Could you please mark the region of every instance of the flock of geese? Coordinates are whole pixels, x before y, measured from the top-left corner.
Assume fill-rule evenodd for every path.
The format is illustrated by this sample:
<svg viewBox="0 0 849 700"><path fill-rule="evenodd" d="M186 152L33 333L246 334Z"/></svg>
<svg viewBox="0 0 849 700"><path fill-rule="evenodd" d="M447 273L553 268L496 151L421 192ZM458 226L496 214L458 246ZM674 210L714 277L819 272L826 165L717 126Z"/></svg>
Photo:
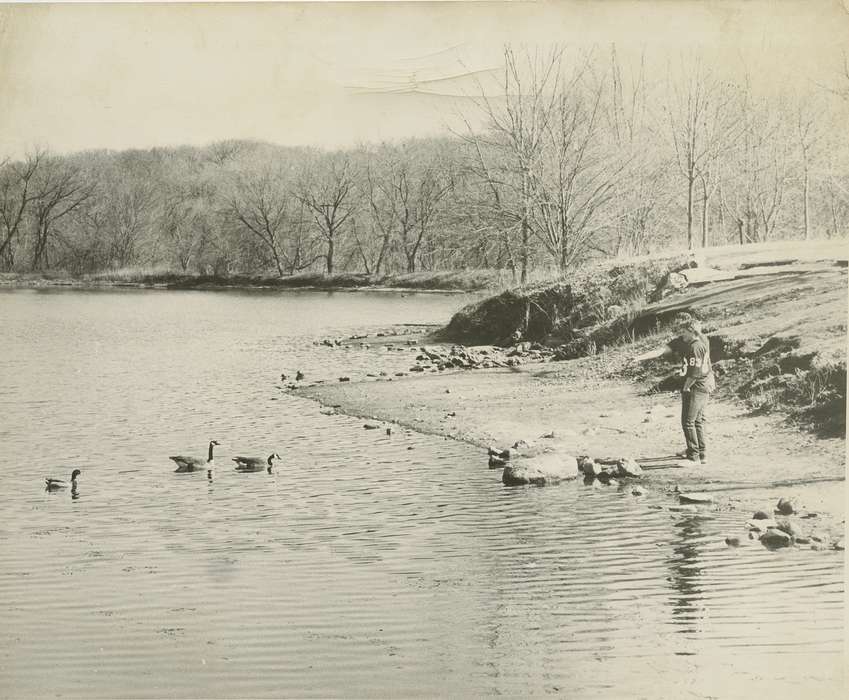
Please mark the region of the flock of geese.
<svg viewBox="0 0 849 700"><path fill-rule="evenodd" d="M216 440L210 440L208 447L208 454L206 458L180 455L168 457L177 464L176 473L183 473L205 471L211 479L214 466L213 448L221 444ZM274 451L267 458L247 456L233 456L232 461L236 463L235 471L246 472L266 471L271 475L275 460L280 460L281 456ZM71 488L72 492L76 492L77 486L77 479L81 473L81 469L74 469L71 474L70 481L65 481L61 479L45 478L46 491L54 491Z"/></svg>

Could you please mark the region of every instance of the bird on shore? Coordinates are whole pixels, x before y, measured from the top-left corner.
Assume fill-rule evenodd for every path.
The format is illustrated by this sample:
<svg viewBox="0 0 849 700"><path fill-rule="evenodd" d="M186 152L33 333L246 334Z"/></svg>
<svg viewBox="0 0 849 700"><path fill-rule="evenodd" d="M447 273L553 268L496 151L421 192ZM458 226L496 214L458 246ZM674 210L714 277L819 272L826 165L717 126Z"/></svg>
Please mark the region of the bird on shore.
<svg viewBox="0 0 849 700"><path fill-rule="evenodd" d="M237 456L232 459L236 464L236 470L246 472L263 471L261 470L266 469L270 475L272 470L274 460L278 460L283 459L276 452L271 454L266 458Z"/></svg>
<svg viewBox="0 0 849 700"><path fill-rule="evenodd" d="M220 444L217 440L210 440L208 450L208 456L205 460L203 457L184 456L182 455L168 457L179 466L175 471L181 473L205 470L210 471L214 466L214 460L213 453L214 447Z"/></svg>
<svg viewBox="0 0 849 700"><path fill-rule="evenodd" d="M77 487L77 477L81 474L81 470L77 469L74 469L71 474L70 483L60 479L45 478L46 490L51 491L64 489L70 487L75 491Z"/></svg>
<svg viewBox="0 0 849 700"><path fill-rule="evenodd" d="M296 373L296 381L300 381L304 379L305 375L299 369Z"/></svg>

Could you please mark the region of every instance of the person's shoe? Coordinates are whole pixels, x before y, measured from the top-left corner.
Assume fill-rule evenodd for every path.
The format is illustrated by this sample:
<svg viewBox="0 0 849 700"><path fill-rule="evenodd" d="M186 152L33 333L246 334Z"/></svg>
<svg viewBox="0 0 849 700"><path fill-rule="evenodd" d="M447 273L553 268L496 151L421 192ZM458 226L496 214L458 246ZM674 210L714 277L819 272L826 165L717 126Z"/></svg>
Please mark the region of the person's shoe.
<svg viewBox="0 0 849 700"><path fill-rule="evenodd" d="M703 465L707 465L708 463L708 461L706 455L701 455L699 459L702 466Z"/></svg>
<svg viewBox="0 0 849 700"><path fill-rule="evenodd" d="M680 459L689 459L690 456L688 451L687 450L683 450L681 451L676 453L675 456Z"/></svg>
<svg viewBox="0 0 849 700"><path fill-rule="evenodd" d="M675 466L682 467L687 467L700 466L701 464L698 458L692 459L686 458L688 459L682 459L677 462Z"/></svg>

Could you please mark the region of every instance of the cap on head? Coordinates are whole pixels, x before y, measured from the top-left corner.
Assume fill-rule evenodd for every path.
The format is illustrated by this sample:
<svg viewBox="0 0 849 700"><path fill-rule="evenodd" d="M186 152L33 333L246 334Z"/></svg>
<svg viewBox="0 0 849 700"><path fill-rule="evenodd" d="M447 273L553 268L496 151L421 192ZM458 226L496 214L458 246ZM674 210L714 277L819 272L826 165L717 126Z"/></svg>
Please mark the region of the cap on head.
<svg viewBox="0 0 849 700"><path fill-rule="evenodd" d="M72 481L78 476L82 473L80 469L74 469L72 473L71 478Z"/></svg>
<svg viewBox="0 0 849 700"><path fill-rule="evenodd" d="M701 329L701 322L691 314L682 312L677 314L673 319L672 325L677 332L687 331L699 333Z"/></svg>

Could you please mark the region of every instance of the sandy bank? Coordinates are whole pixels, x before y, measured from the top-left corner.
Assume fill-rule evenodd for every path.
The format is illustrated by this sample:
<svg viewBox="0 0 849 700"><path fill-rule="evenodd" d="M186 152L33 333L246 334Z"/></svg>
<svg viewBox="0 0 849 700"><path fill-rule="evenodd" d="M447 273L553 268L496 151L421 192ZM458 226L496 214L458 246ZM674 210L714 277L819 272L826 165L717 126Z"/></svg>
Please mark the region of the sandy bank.
<svg viewBox="0 0 849 700"><path fill-rule="evenodd" d="M313 398L346 414L402 425L422 432L454 438L482 447L480 460L469 469L487 469L486 445L509 446L522 439L537 449L572 455L653 457L671 454L682 448L678 393L649 394L643 385L614 376L627 359L627 351L621 350L579 360L528 365L521 368L451 372L409 377L321 385L299 389L299 395ZM711 491L719 508L739 509L742 521L758 508L771 512L780 497L794 497L802 510L818 512L817 526L829 529L835 537L841 532L844 515L844 470L845 442L841 439L821 439L787 424L781 416L752 416L742 404L728 400L715 400L710 407L710 465L698 468L653 470L640 482L647 488L672 492L676 485L682 490ZM493 470L492 479L500 480L500 470Z"/></svg>

